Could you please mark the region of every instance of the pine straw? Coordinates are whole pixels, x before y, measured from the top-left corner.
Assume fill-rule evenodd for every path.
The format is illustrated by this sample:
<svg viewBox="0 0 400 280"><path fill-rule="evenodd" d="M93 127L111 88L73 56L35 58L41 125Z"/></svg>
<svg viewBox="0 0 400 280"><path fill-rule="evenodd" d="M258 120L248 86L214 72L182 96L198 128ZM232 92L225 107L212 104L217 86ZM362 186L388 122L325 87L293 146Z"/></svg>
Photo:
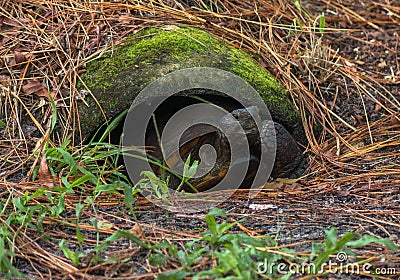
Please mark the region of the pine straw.
<svg viewBox="0 0 400 280"><path fill-rule="evenodd" d="M52 136L51 144L57 147L70 133L78 133L79 126L76 102L85 96L74 87L87 62L99 56L106 50L122 42L125 36L148 26L164 26L168 24L190 25L204 29L232 45L257 55L260 63L285 85L303 116L303 123L308 139L307 149L311 166L307 176L297 183L264 193L258 197L259 203L286 207L284 221L280 222L276 211L245 211L249 218L259 222L259 228L281 227L290 231L338 226L342 231L352 230L390 238L399 244L399 195L400 177L399 144L400 118L398 36L387 44L378 39L370 40L379 34L384 35L400 25L400 6L389 1L382 5L368 0L363 10L349 2L323 1L303 3L313 19L323 10L330 9L330 13L325 15L327 24L323 35L314 27L312 20L298 10L290 0L270 1L212 1L218 5L207 6L208 1L199 1L191 7L174 1L114 1L110 2L50 1L2 1L0 7L1 48L0 52L0 117L8 126L0 130L0 175L4 178L1 184L2 197L13 198L41 187L46 183L40 181L15 184L9 180L22 181L12 175L22 169L32 169L35 162L30 155L47 138L52 111L47 93L48 89L56 101L62 134ZM60 254L60 249L27 227L14 236L17 261L26 260L32 268L31 273L41 277L59 277L66 276L88 278L96 271L105 277L122 269L110 264L90 265L79 270ZM134 220L122 211L116 215L106 211L112 207L122 207L120 198L101 197L95 202L107 227L100 228L101 236L106 236L118 229L137 229L143 237L154 242L164 239L180 242L195 237L197 233L188 229L175 230L172 236L166 224L158 226ZM53 239L69 238L71 244L75 244L73 219L67 217L62 221L44 218L45 232ZM230 210L232 218L238 218L245 201L239 194L223 206ZM140 250L133 245L125 244L125 249L113 248L115 254L134 257ZM165 214L140 200L136 206L138 213ZM79 225L86 230L87 244L95 244L95 231L88 221ZM152 266L142 263L142 275L151 278L158 272ZM348 42L358 42L363 49L359 51L346 51ZM375 258L376 266L399 262L399 257L393 255L381 264ZM79 196L74 195L66 199L72 213ZM366 249L359 254L365 257L377 258L376 250ZM303 22L303 29L295 32L292 24L296 18ZM287 239L286 246L297 246L299 241ZM312 128L317 124L322 128L317 137ZM85 211L82 219L93 217L94 213ZM374 65L371 55L382 58ZM312 239L303 242L310 244ZM249 233L256 234L252 228Z"/></svg>
<svg viewBox="0 0 400 280"><path fill-rule="evenodd" d="M266 232L275 237L278 232L281 245L272 249L278 252L280 248L295 248L298 256L309 256L312 242L320 241L324 229L333 225L341 232L350 231L371 234L378 237L389 236L396 240L399 226L398 193L394 187L382 184L380 189L368 188L368 184L361 184L347 193L329 190L329 184L324 185L315 180L306 186L299 184L288 186L279 190L268 190L249 202L246 193L240 191L232 199L221 206L228 211L231 221L240 221L238 227L233 229L255 236L260 236ZM30 227L26 227L15 236L16 265L24 270L27 261L31 268L26 269L30 274L43 278L51 278L58 279L64 276L81 279L106 279L114 275L131 279L153 278L160 270L148 264L146 251L134 244L127 241L112 243L104 254L109 260L100 264L90 263L91 254L81 261L81 268L76 268L61 254L57 244L63 239L67 239L70 249L79 248L75 234L76 221L74 205L81 199L75 194L66 196L65 201L67 210L63 220L46 217L41 218L45 230L46 238ZM121 195L107 195L98 198L95 209L89 207L82 214L79 221L79 227L85 238L82 251L88 252L96 246L96 233L102 241L117 230L130 230L133 235L154 244L164 241L182 244L200 236L199 231L187 227L188 222L196 228L204 227L204 214L192 215L167 213L144 199L138 199L135 211L136 219L129 215L127 209L121 208ZM375 267L396 267L400 259L400 255L389 252L379 244L358 250L357 257L365 259ZM8 183L6 188L17 197L22 194L20 185ZM44 186L39 182L25 184L23 190L33 191ZM161 268L166 271L179 267L179 263L170 262ZM95 216L100 226L97 231L89 220ZM304 205L312 198L312 205ZM207 268L208 263L203 263L200 267ZM158 219L166 216L169 221ZM323 197L318 188L323 188ZM49 202L39 200L43 205ZM378 207L384 201L385 207ZM383 276L379 279L391 279ZM260 208L254 211L253 207ZM40 202L35 200L32 204Z"/></svg>

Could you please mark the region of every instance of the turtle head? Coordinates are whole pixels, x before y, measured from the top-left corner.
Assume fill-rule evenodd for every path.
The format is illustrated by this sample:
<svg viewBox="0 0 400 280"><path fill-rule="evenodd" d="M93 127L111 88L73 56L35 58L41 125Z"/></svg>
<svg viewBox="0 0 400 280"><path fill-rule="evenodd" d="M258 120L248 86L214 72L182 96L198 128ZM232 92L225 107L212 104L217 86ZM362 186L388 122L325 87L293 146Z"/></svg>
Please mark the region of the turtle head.
<svg viewBox="0 0 400 280"><path fill-rule="evenodd" d="M227 128L231 128L237 130L241 129L238 125L233 125L234 122L238 121L241 127L245 132L247 134L252 132L257 126L257 122L260 121L259 109L255 106L251 106L251 107L236 109L230 113L223 116L220 121L223 126Z"/></svg>
<svg viewBox="0 0 400 280"><path fill-rule="evenodd" d="M224 132L229 136L233 135L238 136L245 134L250 146L256 143L259 138L259 132L257 124L261 124L261 118L259 113L259 109L255 106L250 107L237 109L232 111L232 112L223 116L220 121L221 125L225 130Z"/></svg>

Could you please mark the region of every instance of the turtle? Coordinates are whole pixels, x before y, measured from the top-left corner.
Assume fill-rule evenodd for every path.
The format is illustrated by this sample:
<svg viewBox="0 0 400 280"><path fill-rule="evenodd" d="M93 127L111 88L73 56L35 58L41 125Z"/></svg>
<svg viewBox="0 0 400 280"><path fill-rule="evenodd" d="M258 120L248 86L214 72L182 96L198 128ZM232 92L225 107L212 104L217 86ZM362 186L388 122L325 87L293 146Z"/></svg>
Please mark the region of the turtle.
<svg viewBox="0 0 400 280"><path fill-rule="evenodd" d="M253 106L245 108L239 108L227 113L219 121L220 125L226 129L222 132L218 128L203 124L195 126L187 130L181 137L179 145L179 150L167 156L165 160L167 166L175 168L179 161L180 156L183 160L181 163L186 161L189 155L191 156L190 160L202 161L201 154L201 150L204 145L210 145L214 147L216 154L215 162L212 162L212 167L206 164L203 168L212 169L203 176L189 180L190 185L196 189L185 186L185 191L204 191L210 189L221 181L226 175L229 168L240 170L247 167L247 172L240 186L242 188L249 188L260 165L260 158L261 154L276 148L276 153L275 160L270 177L275 178L285 178L295 176L303 161L303 155L299 146L296 141L283 125L277 122L269 120L265 120L261 122L261 128L259 132L256 124L260 119L258 107ZM241 151L237 152L239 155L233 163L230 162L232 149L240 149L247 146L249 147L249 153L243 153L243 157L240 156ZM168 172L159 171L159 176L162 172L164 176L171 176L170 185L178 185L180 179L173 176ZM230 145L228 140L229 137L235 137ZM206 153L203 157L207 158L212 155ZM237 137L240 133L245 134L244 137Z"/></svg>

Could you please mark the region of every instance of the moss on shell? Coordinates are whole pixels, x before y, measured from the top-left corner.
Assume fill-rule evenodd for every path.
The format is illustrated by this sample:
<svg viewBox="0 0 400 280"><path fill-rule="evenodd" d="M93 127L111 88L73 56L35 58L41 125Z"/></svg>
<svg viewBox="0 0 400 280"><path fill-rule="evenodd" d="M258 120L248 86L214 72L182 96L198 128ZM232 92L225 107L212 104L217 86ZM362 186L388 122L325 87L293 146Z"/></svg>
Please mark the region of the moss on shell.
<svg viewBox="0 0 400 280"><path fill-rule="evenodd" d="M235 73L249 83L258 91L270 110L273 117L290 128L296 126L300 123L300 118L283 87L261 66L248 55L242 51L227 45L205 31L190 27L167 26L163 28L147 28L126 39L123 44L103 54L101 58L92 61L87 64L87 71L82 76L83 81L91 90L109 119L130 106L133 100L142 89L156 79L170 72L181 69L193 67L214 67ZM84 138L105 120L95 101L88 97L89 108L81 103L80 108L81 128Z"/></svg>
<svg viewBox="0 0 400 280"><path fill-rule="evenodd" d="M113 85L113 80L124 70L133 66L138 68L155 63L160 59L160 55L164 56L168 56L180 62L187 61L193 53L202 54L207 54L207 52L215 52L222 53L228 51L227 47L220 44L216 38L205 32L197 29L188 27L184 28L180 28L175 26L171 26L166 29L154 28L145 29L132 36L129 36L123 45L115 47L115 49L104 54L101 59L94 60L87 65L87 74L83 76L86 84L90 88L105 89Z"/></svg>
<svg viewBox="0 0 400 280"><path fill-rule="evenodd" d="M280 84L260 65L256 62L247 54L240 50L230 47L230 58L232 62L232 67L231 71L239 76L252 85L258 92L271 111L273 116L277 119L285 123L290 123L294 120L298 121L299 117L298 113L289 99L287 93L281 84Z"/></svg>

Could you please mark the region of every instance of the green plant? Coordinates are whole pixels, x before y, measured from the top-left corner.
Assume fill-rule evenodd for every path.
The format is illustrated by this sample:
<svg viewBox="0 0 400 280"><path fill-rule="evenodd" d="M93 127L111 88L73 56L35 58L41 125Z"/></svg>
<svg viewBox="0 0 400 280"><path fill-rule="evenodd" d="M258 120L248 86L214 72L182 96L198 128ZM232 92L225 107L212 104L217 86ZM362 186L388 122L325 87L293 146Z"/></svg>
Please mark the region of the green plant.
<svg viewBox="0 0 400 280"><path fill-rule="evenodd" d="M20 235L28 227L39 233L43 233L43 221L45 217L59 218L66 211L65 200L67 195L77 193L85 196L85 205L78 201L75 206L75 217L76 236L79 246L84 242L84 237L79 227L79 221L81 214L85 207L92 206L99 195L106 192L113 192L118 193L123 191L125 204L131 209L134 202L134 195L136 191L126 176L118 165L118 157L128 151L118 146L103 142L118 120L110 123L103 135L99 138L99 142L92 141L85 146L80 148L70 147L70 136L59 147L51 148L48 142L44 144L42 152L34 155L42 158L40 166L35 167L32 178L34 181L38 175L43 176L49 180L48 185L33 192L26 191L21 195L11 194L7 199L3 199L0 208L1 221L0 230L0 275L7 278L24 276L12 265L15 258L15 241ZM79 248L73 251L66 246L63 239L59 244L65 256L78 266L80 260L84 255ZM50 96L53 108L52 124L50 130L54 129L54 125L57 120L56 107ZM61 180L53 180L57 177ZM99 236L97 240L100 243Z"/></svg>
<svg viewBox="0 0 400 280"><path fill-rule="evenodd" d="M90 206L94 207L94 202L99 195L106 192L110 193L123 191L125 204L132 210L136 191L118 164L118 157L130 151L104 141L124 115L122 114L109 124L104 132L95 143L94 139L81 148L71 147L71 137L67 137L65 141L58 147L50 147L49 142L44 143L43 148L39 154L36 150L35 156L42 159L40 165L35 168L32 177L33 181L40 175L42 180L48 180L47 186L39 189L32 193L27 191L20 195L16 192L11 194L7 199L3 199L0 208L0 216L2 222L0 226L0 276L9 277L24 277L13 265L16 250L15 241L28 227L39 233L44 233L43 226L43 218L48 217L65 219L61 215L66 211L65 200L67 195L77 193L85 197L85 205L78 201L75 206L75 217L76 236L79 246L84 242L84 237L79 227L79 221L81 214L85 207ZM65 239L58 244L67 258L69 258L77 267L83 255L81 248L71 251L65 244ZM56 106L51 96L49 96L53 110L50 131L54 130L57 119ZM99 234L96 242L100 243ZM92 223L97 231L96 223Z"/></svg>
<svg viewBox="0 0 400 280"><path fill-rule="evenodd" d="M298 262L303 259L296 257L294 251L286 249L276 250L277 254L265 248L273 248L277 246L277 242L267 235L262 238L252 237L242 233L227 233L227 231L236 225L236 222L232 223L225 221L218 223L216 217L227 219L226 213L222 210L214 207L206 216L206 221L209 228L203 232L201 237L185 244L184 249L178 250L178 247L172 245L168 248L169 256L180 263L182 268L158 275L158 279L183 279L188 276L193 276L193 279L258 279L260 275L259 269L261 264L266 260L273 262L284 261ZM212 259L216 259L217 265L208 269L197 272L192 268L203 258ZM276 268L266 273L270 276L276 275ZM289 278L289 274L280 279Z"/></svg>
<svg viewBox="0 0 400 280"><path fill-rule="evenodd" d="M134 202L133 195L135 191L128 179L117 167L115 157L121 153L122 148L106 143L92 143L88 146L80 149L69 148L68 138L60 148L46 148L44 152L46 156L46 162L49 172L54 176L59 175L61 184L56 184L38 189L32 193L26 191L20 196L10 195L7 199L3 199L0 208L0 275L6 278L17 277L25 277L12 265L15 258L15 241L20 235L28 227L39 233L43 233L43 219L47 217L58 218L66 211L65 200L66 195L79 191L86 196L85 202L90 206L101 193L123 191L125 195L124 200L127 206L132 206ZM66 257L70 259L75 265L79 265L79 259L85 255L78 248L72 252L62 241L59 245ZM85 206L78 202L75 206L75 214L76 236L79 244L83 243L84 237L79 228L79 218ZM91 184L92 196L86 191ZM47 202L37 202L38 197ZM34 179L38 172L39 166L34 173Z"/></svg>
<svg viewBox="0 0 400 280"><path fill-rule="evenodd" d="M184 279L188 277L195 279L252 279L269 278L285 280L297 272L290 270L290 266L301 267L305 264L308 269L302 272L307 274L324 273L319 271L323 263L327 262L330 257L345 249L351 255L351 248L364 247L371 243L384 245L389 249L395 251L399 249L389 239L382 239L367 235L361 235L354 233L345 233L339 238L335 228L326 231L326 240L322 243L314 243L312 247L312 258L298 256L295 250L278 247L278 242L268 235L261 237L253 237L243 233L229 233L236 226L238 222L229 222L226 214L222 209L212 208L206 216L207 229L203 231L200 238L196 238L186 243L181 248L177 244L166 242L161 242L154 244L138 236L127 230L118 230L103 241L98 243L91 253L98 262L104 262L100 255L113 243L123 239L131 241L150 252L149 263L154 266L162 266L170 262L177 264L181 268L159 274L157 279ZM85 256L78 247L73 251L65 245L66 240L62 240L59 245L66 257L72 261L75 266L79 266L81 259ZM0 256L0 265L12 273L16 273L9 261L9 257L13 254L5 256L3 252ZM0 249L3 244L4 237L10 238L14 235L10 232L2 231L3 240L0 237ZM78 218L83 206L82 205L75 211ZM112 258L106 261L112 263L120 261ZM283 264L285 269L278 269L277 264ZM96 219L92 219L93 226L97 228ZM212 266L204 264L212 261L216 264Z"/></svg>
<svg viewBox="0 0 400 280"><path fill-rule="evenodd" d="M9 223L1 221L3 222L0 225L0 276L3 275L7 279L14 277L26 278L26 276L18 271L13 265L12 260L15 256L13 243L14 233L11 229Z"/></svg>
<svg viewBox="0 0 400 280"><path fill-rule="evenodd" d="M176 245L171 244L167 247L168 251L168 259L177 261L182 268L160 274L157 279L183 279L191 275L195 279L256 279L274 277L274 279L287 279L297 272L290 269L290 267L309 268L300 273L316 274L324 263L327 262L330 256L336 254L344 249L351 253L350 247L363 247L371 243L381 244L394 251L398 250L391 240L378 238L367 235L361 235L354 233L346 233L339 239L335 228L326 231L327 237L323 243L313 243L312 252L315 256L312 263L308 263L309 259L297 256L296 251L278 247L277 242L267 235L262 238L257 238L241 233L228 233L227 231L237 224L225 221L217 222L216 217L227 219L225 212L214 207L206 216L208 229L203 232L202 237L186 243L183 249L179 249ZM204 258L216 260L216 266L198 271L193 268ZM161 261L156 264L163 264L167 258L159 256L163 252L157 252L152 258Z"/></svg>
<svg viewBox="0 0 400 280"><path fill-rule="evenodd" d="M177 191L180 191L184 184L188 184L196 193L197 191L197 189L196 189L191 185L187 182L192 178L193 178L196 173L198 166L198 161L196 160L191 164L190 154L189 154L185 163L182 177L181 181L177 188Z"/></svg>
<svg viewBox="0 0 400 280"><path fill-rule="evenodd" d="M140 173L144 178L138 181L135 187L139 190L144 191L144 193L148 199L157 198L155 199L160 199L164 202L171 204L169 200L171 194L169 191L169 183L170 177L163 179L159 177L150 171L144 171ZM198 162L196 159L191 165L190 154L185 163L182 176L181 177L174 173L168 169L172 173L179 178L180 177L180 183L177 187L177 191L180 191L182 187L186 184L190 187L196 192L198 191L188 182L195 174L198 166ZM159 165L161 168L166 168L160 165Z"/></svg>
<svg viewBox="0 0 400 280"><path fill-rule="evenodd" d="M161 199L163 201L168 203L169 194L168 189L169 182L169 178L168 176L165 180L158 177L152 172L150 171L142 171L141 174L144 178L141 179L136 185L137 188L142 191L149 191L149 192L146 196L146 198L150 199L155 198Z"/></svg>
<svg viewBox="0 0 400 280"><path fill-rule="evenodd" d="M43 232L42 219L44 216L49 215L50 210L46 205L38 204L28 205L29 202L44 193L44 190L38 190L30 196L26 191L23 196L11 198L11 194L0 206L0 217L1 221L0 226L0 276L4 276L6 279L15 277L24 278L27 277L13 266L13 261L15 260L16 254L15 253L17 249L15 245L15 241L27 226L39 232ZM3 217L7 217L4 221Z"/></svg>
<svg viewBox="0 0 400 280"><path fill-rule="evenodd" d="M298 9L303 16L304 14L306 18L311 22L312 22L312 27L314 30L318 28L318 31L322 34L324 33L326 20L325 19L324 13L318 14L314 20L311 15L303 8L300 2L300 0L294 0L294 4ZM303 31L303 25L300 20L299 18L294 18L293 21L293 25L295 30L299 29Z"/></svg>
<svg viewBox="0 0 400 280"><path fill-rule="evenodd" d="M87 255L80 253L78 247L75 251L71 251L66 245L63 244L67 241L64 239L62 239L59 244L59 246L62 250L65 256L72 261L75 266L79 266L80 262L80 258L81 258Z"/></svg>
<svg viewBox="0 0 400 280"><path fill-rule="evenodd" d="M10 251L10 244L6 244L9 243L9 239L12 238L12 234L8 230L4 230L4 228L0 228L0 275L2 275L7 279L14 277L25 278L27 277L24 274L19 272L13 265L11 261L11 259L16 256L15 255L11 249Z"/></svg>
<svg viewBox="0 0 400 280"><path fill-rule="evenodd" d="M349 255L353 254L349 247L364 247L372 243L384 245L391 250L398 251L398 249L393 242L389 239L376 238L376 237L369 235L361 235L356 233L346 232L343 236L339 238L337 234L337 230L334 228L328 229L330 230L325 230L326 236L324 243L313 243L312 250L312 254L317 256L313 261L314 266L311 267L312 269L311 273L315 273L320 270L321 266L328 261L331 255L336 255L341 251L345 252Z"/></svg>

